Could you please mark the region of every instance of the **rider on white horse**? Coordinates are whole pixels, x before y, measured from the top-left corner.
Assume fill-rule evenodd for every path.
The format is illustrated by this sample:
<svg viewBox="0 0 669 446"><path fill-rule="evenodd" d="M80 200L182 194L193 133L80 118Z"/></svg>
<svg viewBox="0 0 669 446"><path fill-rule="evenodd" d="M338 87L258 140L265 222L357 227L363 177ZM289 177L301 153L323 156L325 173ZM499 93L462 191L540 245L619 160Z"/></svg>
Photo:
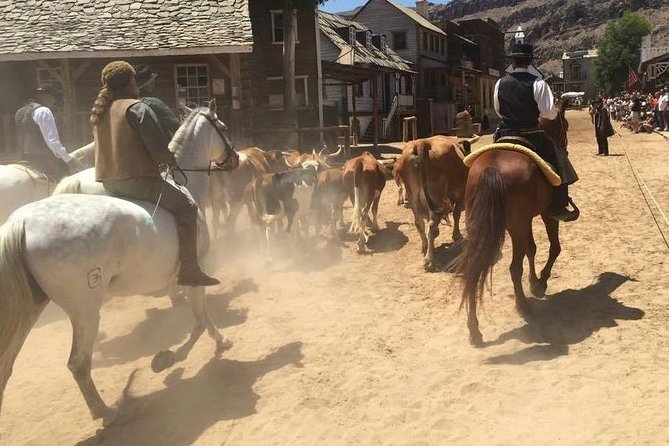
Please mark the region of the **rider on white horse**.
<svg viewBox="0 0 669 446"><path fill-rule="evenodd" d="M196 203L179 189L161 178L159 164L175 165L174 155L168 149L168 140L151 108L139 100L139 90L136 83L135 71L131 65L123 61L115 61L106 65L102 71L101 80L103 85L92 109L91 121L94 125L96 164L95 168L96 180L101 182L110 195L155 203L173 214L176 222L179 242L179 259L181 264L178 279L179 284L189 286L204 286L215 285L220 282L202 272L197 259L197 222L198 208Z"/></svg>
<svg viewBox="0 0 669 446"><path fill-rule="evenodd" d="M18 150L21 155L22 160L27 161L32 167L56 182L67 174L69 168L70 173L75 173L85 167L77 160L72 158L61 142L52 110L57 102L56 92L50 87L37 88L32 98L28 99L27 103L16 112L15 116L18 144Z"/></svg>

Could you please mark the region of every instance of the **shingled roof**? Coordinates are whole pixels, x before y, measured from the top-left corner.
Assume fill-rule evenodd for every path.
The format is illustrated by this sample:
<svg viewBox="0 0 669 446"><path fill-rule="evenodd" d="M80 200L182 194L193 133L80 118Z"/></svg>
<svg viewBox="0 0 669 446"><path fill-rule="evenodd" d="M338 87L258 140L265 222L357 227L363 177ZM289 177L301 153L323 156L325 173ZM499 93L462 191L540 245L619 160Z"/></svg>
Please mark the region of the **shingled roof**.
<svg viewBox="0 0 669 446"><path fill-rule="evenodd" d="M61 58L160 55L179 55L224 52L251 52L253 38L248 9L248 0L193 0L189 1L171 0L0 0L0 60L19 60L41 58Z"/></svg>
<svg viewBox="0 0 669 446"><path fill-rule="evenodd" d="M408 62L403 59L390 48L386 46L385 51L373 45L369 49L363 44L357 42L355 50L355 65L361 65L374 66L399 71L412 72ZM318 12L320 31L338 48L342 51L342 56L352 52L351 45L338 34L337 29L352 27L357 31L371 31L362 24L347 19L341 16L320 11Z"/></svg>

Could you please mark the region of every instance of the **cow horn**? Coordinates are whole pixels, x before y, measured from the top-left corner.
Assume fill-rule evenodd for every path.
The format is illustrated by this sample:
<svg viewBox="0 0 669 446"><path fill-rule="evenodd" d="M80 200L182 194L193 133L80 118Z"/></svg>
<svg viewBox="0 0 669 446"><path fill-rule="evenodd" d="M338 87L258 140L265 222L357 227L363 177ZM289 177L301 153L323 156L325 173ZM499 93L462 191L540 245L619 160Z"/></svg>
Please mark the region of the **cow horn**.
<svg viewBox="0 0 669 446"><path fill-rule="evenodd" d="M325 154L323 157L326 159L330 158L334 158L338 156L342 153L343 149L343 147L344 146L340 145L338 151L332 154Z"/></svg>
<svg viewBox="0 0 669 446"><path fill-rule="evenodd" d="M474 137L467 139L467 140L470 144L474 144L475 143L479 140L481 136L474 134Z"/></svg>

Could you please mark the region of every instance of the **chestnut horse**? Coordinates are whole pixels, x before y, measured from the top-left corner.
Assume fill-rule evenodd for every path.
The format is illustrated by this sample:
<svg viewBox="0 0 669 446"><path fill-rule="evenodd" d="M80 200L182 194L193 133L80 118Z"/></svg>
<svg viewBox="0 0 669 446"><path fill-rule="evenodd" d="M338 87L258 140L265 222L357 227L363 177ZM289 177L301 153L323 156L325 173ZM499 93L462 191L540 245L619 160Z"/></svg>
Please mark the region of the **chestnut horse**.
<svg viewBox="0 0 669 446"><path fill-rule="evenodd" d="M530 309L522 286L523 260L526 255L529 262L529 281L532 294L537 297L544 296L552 268L561 250L558 231L559 223L548 216L553 188L533 160L524 154L506 150L493 150L483 154L473 162L468 175L465 196L467 237L463 251L455 261L456 269L464 282L461 307L466 306L468 313L468 326L471 343L476 346L483 345L477 317L477 301L481 301L484 283L493 265L499 257L507 230L511 238L513 254L510 271L514 287L516 307L521 316L528 316ZM535 267L536 246L532 232L532 220L537 215L542 217L550 243L549 257L538 278ZM555 120L540 120L540 127L554 139L562 149L566 151L568 123L565 117L566 103L558 105L559 114Z"/></svg>

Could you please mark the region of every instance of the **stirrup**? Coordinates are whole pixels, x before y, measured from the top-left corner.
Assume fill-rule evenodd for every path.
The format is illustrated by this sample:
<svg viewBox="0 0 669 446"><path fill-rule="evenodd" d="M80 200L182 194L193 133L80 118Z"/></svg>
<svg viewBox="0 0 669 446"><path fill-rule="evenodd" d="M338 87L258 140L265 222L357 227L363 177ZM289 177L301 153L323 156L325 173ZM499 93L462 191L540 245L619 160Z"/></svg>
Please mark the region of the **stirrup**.
<svg viewBox="0 0 669 446"><path fill-rule="evenodd" d="M555 211L551 211L551 218L557 221L570 222L577 220L580 216L580 211L571 198L568 198L568 203L574 208L571 211L565 207L565 208Z"/></svg>

